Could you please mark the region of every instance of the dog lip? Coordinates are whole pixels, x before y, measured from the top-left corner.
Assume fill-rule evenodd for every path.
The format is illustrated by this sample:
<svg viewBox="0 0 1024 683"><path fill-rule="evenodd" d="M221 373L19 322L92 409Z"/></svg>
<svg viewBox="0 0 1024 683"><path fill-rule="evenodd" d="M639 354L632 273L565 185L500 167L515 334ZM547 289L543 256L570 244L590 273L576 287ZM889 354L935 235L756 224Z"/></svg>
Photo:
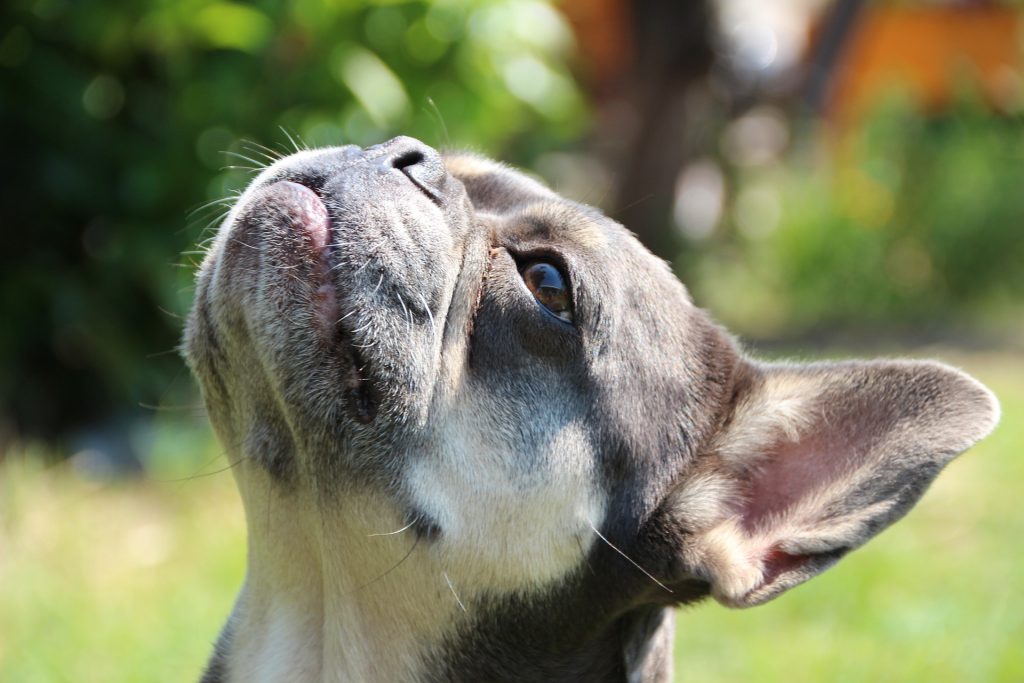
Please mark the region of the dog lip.
<svg viewBox="0 0 1024 683"><path fill-rule="evenodd" d="M337 352L344 358L347 369L342 379L349 414L357 423L370 424L376 419L379 398L369 375L367 361L356 347L340 313L342 297L333 278L332 245L334 230L332 219L319 191L294 180L280 180L266 189L274 194L289 217L294 230L303 232L308 236L316 258L313 301L314 312L322 327L333 343Z"/></svg>
<svg viewBox="0 0 1024 683"><path fill-rule="evenodd" d="M287 195L281 199L288 202L293 219L298 226L305 230L310 237L314 248L322 250L328 246L330 241L330 220L326 207L318 193L313 189L297 182L289 180L281 180L267 188L272 191L282 192Z"/></svg>
<svg viewBox="0 0 1024 683"><path fill-rule="evenodd" d="M329 213L319 193L314 189L294 180L280 180L268 186L266 191L274 197L274 202L286 213L292 230L307 240L314 261L313 276L315 314L326 329L332 328L339 317L339 296L331 277L332 265L331 261L332 223Z"/></svg>

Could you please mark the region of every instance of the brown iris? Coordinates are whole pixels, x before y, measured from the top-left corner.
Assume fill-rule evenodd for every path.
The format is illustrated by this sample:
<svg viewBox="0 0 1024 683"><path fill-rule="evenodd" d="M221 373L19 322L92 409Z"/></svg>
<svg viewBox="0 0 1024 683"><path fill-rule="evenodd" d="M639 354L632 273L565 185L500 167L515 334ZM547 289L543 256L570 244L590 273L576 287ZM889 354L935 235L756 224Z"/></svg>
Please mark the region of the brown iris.
<svg viewBox="0 0 1024 683"><path fill-rule="evenodd" d="M565 322L572 323L573 319L572 300L571 293L562 274L557 267L548 262L540 261L527 263L522 272L522 277L526 285L540 304L556 317Z"/></svg>

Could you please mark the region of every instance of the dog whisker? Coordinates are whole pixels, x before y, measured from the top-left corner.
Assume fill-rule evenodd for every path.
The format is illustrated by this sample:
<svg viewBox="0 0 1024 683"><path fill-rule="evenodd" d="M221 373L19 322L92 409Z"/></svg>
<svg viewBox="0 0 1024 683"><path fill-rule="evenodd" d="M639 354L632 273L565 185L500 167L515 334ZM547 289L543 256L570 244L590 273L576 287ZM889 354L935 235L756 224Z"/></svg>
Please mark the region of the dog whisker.
<svg viewBox="0 0 1024 683"><path fill-rule="evenodd" d="M412 322L411 315L400 294L395 294L402 308L405 315L407 326L407 334L411 339L413 332L413 327Z"/></svg>
<svg viewBox="0 0 1024 683"><path fill-rule="evenodd" d="M227 204L228 205L232 204L238 199L234 196L228 196L210 200L188 211L186 217L190 219L194 216L207 209Z"/></svg>
<svg viewBox="0 0 1024 683"><path fill-rule="evenodd" d="M283 126L279 126L279 128L284 134L288 139L292 146L295 152L301 152L302 150L299 146L295 139L287 129Z"/></svg>
<svg viewBox="0 0 1024 683"><path fill-rule="evenodd" d="M161 483L178 483L191 481L216 475L231 470L242 462L243 458L239 458L238 460L231 462L226 466L209 472L202 472L201 470L210 464L204 465L200 467L200 471L188 476L176 478L162 479L164 478L155 478L152 480Z"/></svg>
<svg viewBox="0 0 1024 683"><path fill-rule="evenodd" d="M335 324L339 324L343 321L356 313L356 312L355 308L339 318L335 321Z"/></svg>
<svg viewBox="0 0 1024 683"><path fill-rule="evenodd" d="M430 307L425 299L421 293L417 293L417 295L420 299L423 304L425 310L427 314L430 325L431 326L432 336L436 336L436 328L435 323Z"/></svg>
<svg viewBox="0 0 1024 683"><path fill-rule="evenodd" d="M222 222L229 212L231 208L228 208L214 217L206 223L200 232L203 233L209 232L217 225ZM215 233L210 239L215 239L216 235Z"/></svg>
<svg viewBox="0 0 1024 683"><path fill-rule="evenodd" d="M448 586L458 605L462 610L464 612L468 612L465 606L457 594L453 585L451 581L446 572L442 572L442 576L443 576Z"/></svg>
<svg viewBox="0 0 1024 683"><path fill-rule="evenodd" d="M228 156L232 156L250 163L255 167L257 167L251 170L264 170L269 164L260 161L243 154L229 150L225 150L221 152Z"/></svg>
<svg viewBox="0 0 1024 683"><path fill-rule="evenodd" d="M617 547L613 544L595 527L593 523L588 520L587 521L593 532L607 545L613 550L620 555L660 587L670 593L674 592L666 586L660 581Z"/></svg>
<svg viewBox="0 0 1024 683"><path fill-rule="evenodd" d="M427 97L426 100L428 107L428 112L433 115L441 130L443 146L448 148L451 144L449 132L442 113L435 101L431 97Z"/></svg>
<svg viewBox="0 0 1024 683"><path fill-rule="evenodd" d="M272 492L273 484L268 480L266 484L266 510L264 523L268 533L271 528L272 514L272 506L274 497ZM320 516L322 521L322 512Z"/></svg>
<svg viewBox="0 0 1024 683"><path fill-rule="evenodd" d="M421 537L417 536L413 544L402 558L387 570L375 578L353 589L350 594L358 592L384 579L403 564L412 554L418 546Z"/></svg>
<svg viewBox="0 0 1024 683"><path fill-rule="evenodd" d="M259 248L249 244L242 241L236 237L232 238L232 242L248 248L254 251L259 251Z"/></svg>
<svg viewBox="0 0 1024 683"><path fill-rule="evenodd" d="M218 167L218 171L243 171L251 173L257 173L264 169L261 167L248 166L236 164L232 164Z"/></svg>
<svg viewBox="0 0 1024 683"><path fill-rule="evenodd" d="M284 156L275 150L252 140L245 139L240 140L240 144L249 148L249 150L260 155L273 163L279 160Z"/></svg>
<svg viewBox="0 0 1024 683"><path fill-rule="evenodd" d="M417 516L405 526L395 531L378 533L369 534L368 537L374 537L391 536L403 533L415 525L419 518Z"/></svg>

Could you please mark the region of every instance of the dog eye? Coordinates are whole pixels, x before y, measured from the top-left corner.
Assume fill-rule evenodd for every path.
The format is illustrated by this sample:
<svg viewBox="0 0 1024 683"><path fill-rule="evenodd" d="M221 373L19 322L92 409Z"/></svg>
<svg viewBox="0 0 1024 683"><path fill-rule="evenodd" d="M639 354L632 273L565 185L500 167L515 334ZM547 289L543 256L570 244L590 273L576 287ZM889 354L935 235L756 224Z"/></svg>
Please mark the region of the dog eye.
<svg viewBox="0 0 1024 683"><path fill-rule="evenodd" d="M570 291L561 272L552 263L541 261L535 261L526 264L521 273L522 278L539 303L560 320L569 323L573 322L572 300Z"/></svg>

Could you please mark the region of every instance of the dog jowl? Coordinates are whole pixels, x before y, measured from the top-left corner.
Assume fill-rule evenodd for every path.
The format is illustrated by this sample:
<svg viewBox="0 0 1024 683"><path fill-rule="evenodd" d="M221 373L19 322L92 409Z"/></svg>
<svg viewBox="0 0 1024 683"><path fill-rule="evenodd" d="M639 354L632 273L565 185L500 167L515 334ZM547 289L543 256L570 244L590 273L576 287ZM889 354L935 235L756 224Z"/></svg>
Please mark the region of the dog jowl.
<svg viewBox="0 0 1024 683"><path fill-rule="evenodd" d="M414 139L401 138L367 149L345 147L302 152L266 168L234 206L202 266L184 346L236 478L248 521L249 555L245 582L205 674L205 681L671 681L672 607L709 596L732 608L757 605L818 574L906 513L945 464L992 430L999 406L985 387L955 369L933 362L891 361L783 364L752 361L692 300L664 263L647 252L624 227L500 164L473 155L441 155Z"/></svg>

